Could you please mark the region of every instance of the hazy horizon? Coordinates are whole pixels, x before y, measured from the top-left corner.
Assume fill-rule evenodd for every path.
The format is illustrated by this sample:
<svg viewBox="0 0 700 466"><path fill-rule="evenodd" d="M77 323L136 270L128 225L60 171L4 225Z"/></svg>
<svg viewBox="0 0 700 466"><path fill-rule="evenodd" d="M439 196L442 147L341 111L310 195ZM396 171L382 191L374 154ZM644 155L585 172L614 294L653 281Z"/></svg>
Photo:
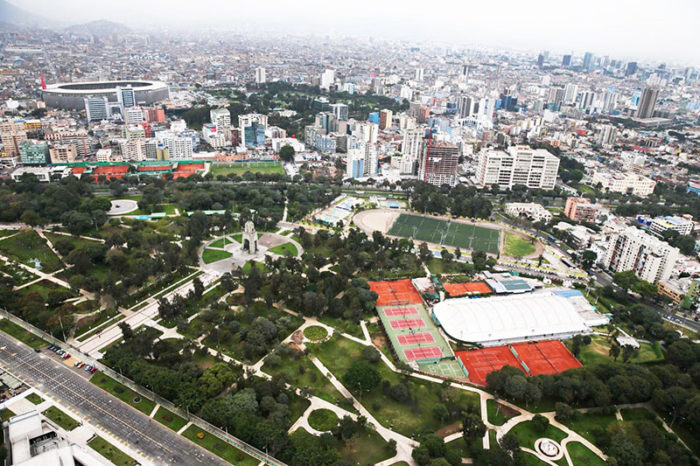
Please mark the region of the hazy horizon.
<svg viewBox="0 0 700 466"><path fill-rule="evenodd" d="M552 0L541 0L529 3L510 0L497 0L475 4L448 0L436 6L416 7L394 0L379 2L360 0L336 6L317 0L307 0L292 4L281 0L271 0L258 4L213 0L198 3L158 0L147 2L127 0L96 3L88 0L9 0L13 4L30 12L67 24L73 24L101 19L119 22L136 29L159 27L166 28L189 26L195 30L206 26L251 32L367 37L389 40L423 41L458 47L479 46L533 51L548 50L553 54L573 52L577 57L588 51L613 58L672 62L695 66L700 63L699 35L693 23L700 17L700 3L689 0L646 1L617 0L613 2L602 0L590 0L584 3L585 8Z"/></svg>

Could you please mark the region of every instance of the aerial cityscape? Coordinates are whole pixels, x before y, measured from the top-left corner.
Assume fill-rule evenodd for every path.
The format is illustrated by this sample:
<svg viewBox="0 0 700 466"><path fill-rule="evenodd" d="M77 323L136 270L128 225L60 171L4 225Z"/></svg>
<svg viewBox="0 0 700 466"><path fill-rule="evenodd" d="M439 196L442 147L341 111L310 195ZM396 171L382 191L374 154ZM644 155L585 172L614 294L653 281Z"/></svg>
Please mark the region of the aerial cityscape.
<svg viewBox="0 0 700 466"><path fill-rule="evenodd" d="M700 465L700 36L696 26L700 5L689 1L591 2L576 6L545 0L415 6L394 1L334 6L314 0L243 5L237 2L0 0L0 457L5 465L212 465L623 466Z"/></svg>

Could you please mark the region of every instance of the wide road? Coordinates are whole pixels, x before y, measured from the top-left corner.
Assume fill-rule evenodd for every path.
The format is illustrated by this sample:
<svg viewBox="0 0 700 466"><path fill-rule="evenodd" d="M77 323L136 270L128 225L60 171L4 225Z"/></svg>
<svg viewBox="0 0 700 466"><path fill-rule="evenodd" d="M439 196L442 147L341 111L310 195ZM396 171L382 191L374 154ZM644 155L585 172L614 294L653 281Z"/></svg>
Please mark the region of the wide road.
<svg viewBox="0 0 700 466"><path fill-rule="evenodd" d="M36 353L25 345L0 332L0 363L8 370L19 377L38 390L56 398L62 404L72 408L93 425L100 426L128 444L132 449L141 451L146 457L146 461L142 458L133 458L141 462L162 465L222 465L226 463L152 419L95 386L68 367L41 353Z"/></svg>

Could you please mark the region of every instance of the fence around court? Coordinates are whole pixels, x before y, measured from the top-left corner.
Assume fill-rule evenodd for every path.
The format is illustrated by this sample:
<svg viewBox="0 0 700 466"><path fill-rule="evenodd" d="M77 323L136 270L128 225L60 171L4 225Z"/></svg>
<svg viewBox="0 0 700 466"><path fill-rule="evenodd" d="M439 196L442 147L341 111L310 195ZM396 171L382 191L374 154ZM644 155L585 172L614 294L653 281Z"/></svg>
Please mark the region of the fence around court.
<svg viewBox="0 0 700 466"><path fill-rule="evenodd" d="M283 466L287 464L282 462L240 439L230 434L202 419L176 406L172 402L141 386L93 358L83 353L76 347L71 344L62 341L24 321L4 309L0 309L0 315L30 332L49 342L59 346L70 347L75 353L80 354L80 358L110 377L115 379L141 396L150 400L184 418L200 429L231 445L265 464L276 466Z"/></svg>

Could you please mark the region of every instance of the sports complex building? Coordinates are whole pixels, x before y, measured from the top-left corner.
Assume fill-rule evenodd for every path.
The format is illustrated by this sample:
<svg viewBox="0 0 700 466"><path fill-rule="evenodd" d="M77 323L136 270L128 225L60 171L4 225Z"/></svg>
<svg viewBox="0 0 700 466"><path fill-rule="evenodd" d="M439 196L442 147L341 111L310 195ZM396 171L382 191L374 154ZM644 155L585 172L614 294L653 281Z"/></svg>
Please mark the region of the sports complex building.
<svg viewBox="0 0 700 466"><path fill-rule="evenodd" d="M559 373L582 365L559 340L579 334L591 333L591 327L606 324L609 320L594 309L580 291L567 289L534 290L525 279L491 276L488 280L442 285L449 295L467 297L447 299L436 304L429 310L418 290L423 288L412 280L369 282L370 289L378 294L377 311L384 330L398 359L422 371L448 378L465 379L477 384L485 384L487 374L508 365L518 368L527 376ZM472 350L453 351L449 340L474 345Z"/></svg>
<svg viewBox="0 0 700 466"><path fill-rule="evenodd" d="M121 80L117 81L102 81L52 84L42 90L42 97L47 106L67 110L85 110L85 98L106 98L108 102L115 103L119 101L119 90L124 89L133 90L133 99L125 106L134 106L143 104L150 105L156 102L167 99L169 95L169 89L167 84L159 81L139 80Z"/></svg>

